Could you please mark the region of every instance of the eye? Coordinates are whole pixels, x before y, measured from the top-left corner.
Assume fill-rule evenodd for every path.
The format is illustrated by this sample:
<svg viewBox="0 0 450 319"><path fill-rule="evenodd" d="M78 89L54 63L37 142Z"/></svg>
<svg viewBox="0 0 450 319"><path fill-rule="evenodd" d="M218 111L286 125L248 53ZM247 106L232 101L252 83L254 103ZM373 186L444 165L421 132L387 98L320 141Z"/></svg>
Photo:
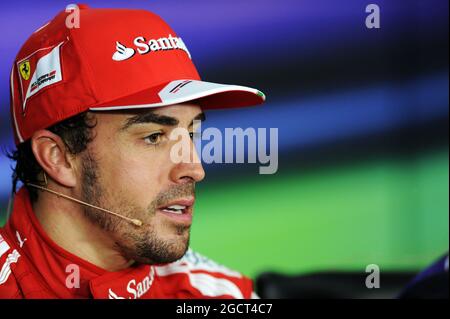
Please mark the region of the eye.
<svg viewBox="0 0 450 319"><path fill-rule="evenodd" d="M189 134L191 139L195 140L193 139L197 140L201 138L201 132L197 131L193 131L195 132L190 132Z"/></svg>
<svg viewBox="0 0 450 319"><path fill-rule="evenodd" d="M161 141L161 137L162 139L163 133L161 132L157 132L153 133L144 138L144 139L147 144L154 145L158 145Z"/></svg>

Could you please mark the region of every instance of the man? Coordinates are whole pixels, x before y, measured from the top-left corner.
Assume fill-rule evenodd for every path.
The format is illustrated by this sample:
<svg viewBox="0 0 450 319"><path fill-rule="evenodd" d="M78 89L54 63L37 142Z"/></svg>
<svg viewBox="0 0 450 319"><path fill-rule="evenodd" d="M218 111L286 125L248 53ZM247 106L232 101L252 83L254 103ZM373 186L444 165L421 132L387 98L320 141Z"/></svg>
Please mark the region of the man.
<svg viewBox="0 0 450 319"><path fill-rule="evenodd" d="M18 54L11 73L11 111L17 149L11 156L16 162L13 185L15 195L12 212L4 228L0 228L0 298L255 298L251 280L190 250L189 239L195 196L195 184L203 179L205 174L196 154L191 140L187 139L190 152L189 161L173 161L172 150L183 138L172 138L175 130L182 129L194 136L197 123L204 119L203 109L235 107L261 104L265 96L258 90L240 86L215 84L201 81L185 43L159 16L143 10L97 9L79 6L79 28L68 27L69 12L62 11L54 19L31 35ZM25 185L15 193L16 184L19 180Z"/></svg>

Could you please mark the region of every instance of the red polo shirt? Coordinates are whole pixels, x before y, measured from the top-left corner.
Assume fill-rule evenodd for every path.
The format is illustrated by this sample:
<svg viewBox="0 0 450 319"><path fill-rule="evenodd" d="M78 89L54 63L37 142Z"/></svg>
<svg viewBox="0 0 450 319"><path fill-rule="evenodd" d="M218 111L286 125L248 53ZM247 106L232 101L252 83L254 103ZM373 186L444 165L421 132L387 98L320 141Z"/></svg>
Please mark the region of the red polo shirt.
<svg viewBox="0 0 450 319"><path fill-rule="evenodd" d="M239 273L222 266L191 250L179 261L163 265L151 265L137 264L121 271L111 272L98 267L74 255L60 247L47 236L34 214L27 190L23 187L15 196L12 214L4 227L0 229L0 298L107 298L111 299L132 298L249 298L254 297L252 285L252 281Z"/></svg>

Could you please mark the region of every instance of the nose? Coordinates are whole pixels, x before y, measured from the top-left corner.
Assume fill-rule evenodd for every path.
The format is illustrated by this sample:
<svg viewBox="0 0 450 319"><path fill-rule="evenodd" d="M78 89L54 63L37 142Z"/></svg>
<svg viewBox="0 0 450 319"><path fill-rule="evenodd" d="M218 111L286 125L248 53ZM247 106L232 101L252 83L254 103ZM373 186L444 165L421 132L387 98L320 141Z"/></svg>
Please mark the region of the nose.
<svg viewBox="0 0 450 319"><path fill-rule="evenodd" d="M194 181L195 182L199 182L205 178L205 172L199 158L196 150L194 146L191 141L191 157L189 162L182 162L175 164L171 172L171 178L175 183L190 182Z"/></svg>

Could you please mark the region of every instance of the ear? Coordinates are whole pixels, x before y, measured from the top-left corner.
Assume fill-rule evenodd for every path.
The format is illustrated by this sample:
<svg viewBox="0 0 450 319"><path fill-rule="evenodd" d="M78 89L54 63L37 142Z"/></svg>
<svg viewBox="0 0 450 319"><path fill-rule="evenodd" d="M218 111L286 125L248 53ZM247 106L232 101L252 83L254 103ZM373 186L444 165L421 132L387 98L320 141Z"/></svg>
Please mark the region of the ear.
<svg viewBox="0 0 450 319"><path fill-rule="evenodd" d="M75 162L72 155L67 149L62 139L57 135L47 130L38 130L33 135L31 139L31 145L33 153L38 163L53 180L66 187L75 187L77 182Z"/></svg>

